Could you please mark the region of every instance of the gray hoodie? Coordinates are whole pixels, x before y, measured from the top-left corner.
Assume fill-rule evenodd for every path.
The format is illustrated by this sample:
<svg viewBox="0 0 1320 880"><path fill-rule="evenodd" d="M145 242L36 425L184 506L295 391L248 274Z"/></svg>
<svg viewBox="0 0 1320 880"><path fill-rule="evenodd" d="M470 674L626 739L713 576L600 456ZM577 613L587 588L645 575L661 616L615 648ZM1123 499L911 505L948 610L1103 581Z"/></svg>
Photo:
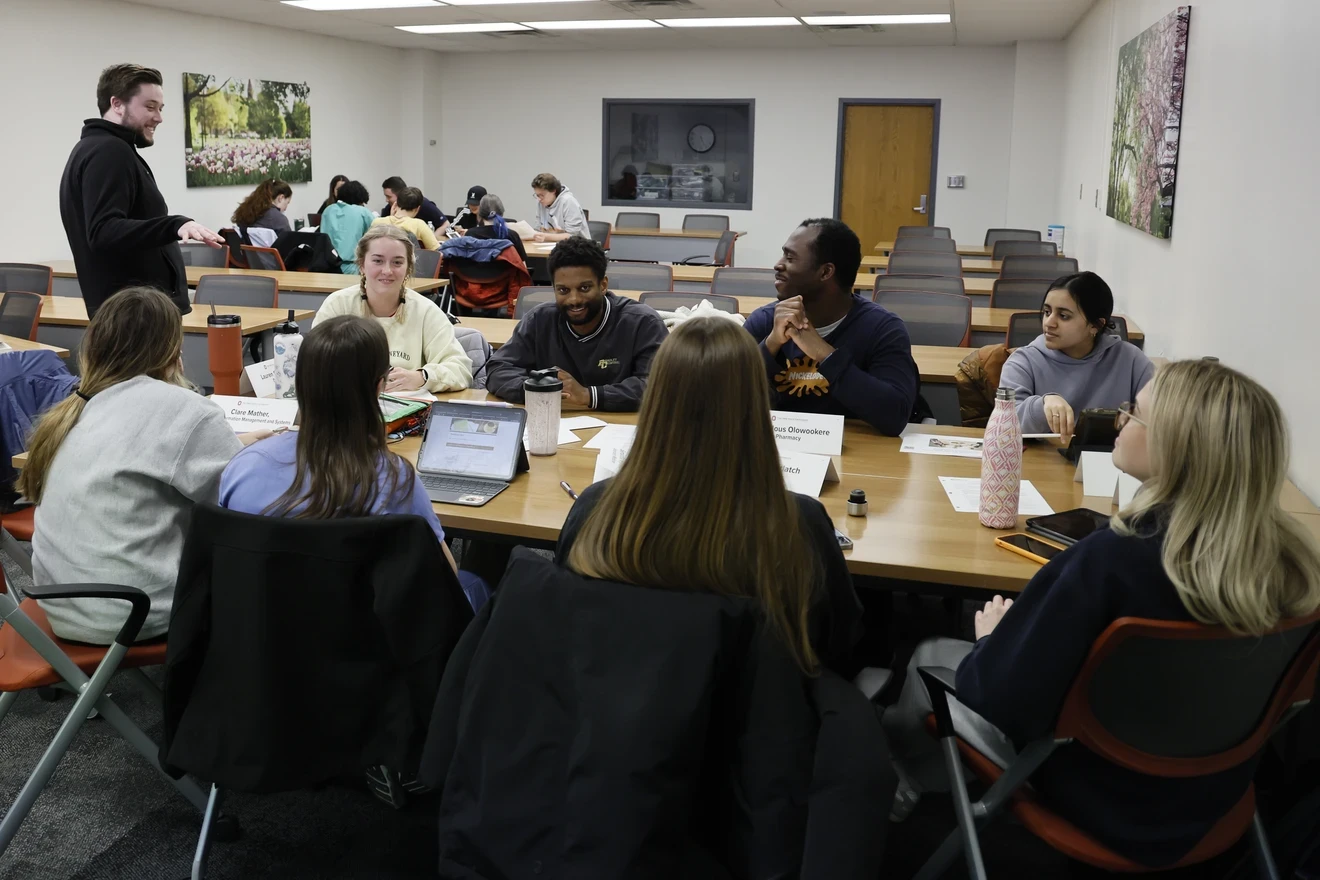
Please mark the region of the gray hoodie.
<svg viewBox="0 0 1320 880"><path fill-rule="evenodd" d="M537 217L538 227L542 229L559 229L588 239L592 236L586 218L578 201L566 186L548 208L538 203Z"/></svg>
<svg viewBox="0 0 1320 880"><path fill-rule="evenodd" d="M1057 394L1064 398L1076 414L1085 409L1114 408L1125 402L1134 400L1138 392L1153 376L1154 366L1141 350L1114 335L1100 335L1092 352L1082 359L1075 359L1060 351L1048 350L1043 334L1029 344L1013 352L1002 368L1000 388L1014 388L1021 430L1025 433L1044 433L1050 430L1044 416L1043 399L1046 394Z"/></svg>

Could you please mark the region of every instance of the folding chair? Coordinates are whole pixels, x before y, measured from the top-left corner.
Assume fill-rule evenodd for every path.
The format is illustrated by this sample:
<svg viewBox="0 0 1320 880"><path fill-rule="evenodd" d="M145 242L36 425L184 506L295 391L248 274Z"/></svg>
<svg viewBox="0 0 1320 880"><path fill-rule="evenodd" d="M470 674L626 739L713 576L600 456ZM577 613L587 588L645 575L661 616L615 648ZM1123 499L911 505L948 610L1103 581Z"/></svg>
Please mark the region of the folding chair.
<svg viewBox="0 0 1320 880"><path fill-rule="evenodd" d="M9 291L0 296L0 334L16 337L21 339L36 340L43 300L42 295L28 292Z"/></svg>
<svg viewBox="0 0 1320 880"><path fill-rule="evenodd" d="M621 212L617 214L614 228L652 228L656 229L660 228L660 216L658 212Z"/></svg>
<svg viewBox="0 0 1320 880"><path fill-rule="evenodd" d="M1079 271L1077 258L1022 255L1009 255L1002 260L999 278L1004 279L1018 279L1039 278L1053 280Z"/></svg>
<svg viewBox="0 0 1320 880"><path fill-rule="evenodd" d="M987 230L984 243L986 247L991 247L1000 241L1008 240L1021 241L1040 241L1042 237L1039 230L1035 230L1008 228L992 228Z"/></svg>
<svg viewBox="0 0 1320 880"><path fill-rule="evenodd" d="M970 338L971 297L925 291L881 290L874 293L874 301L899 317L906 324L911 345L966 346Z"/></svg>
<svg viewBox="0 0 1320 880"><path fill-rule="evenodd" d="M993 281L990 303L990 308L1005 308L1019 310L1041 310L1053 278L1000 278Z"/></svg>
<svg viewBox="0 0 1320 880"><path fill-rule="evenodd" d="M1005 343L1007 348L1012 349L1018 348L1031 344L1042 332L1040 311L1014 313L1010 318Z"/></svg>
<svg viewBox="0 0 1320 880"><path fill-rule="evenodd" d="M27 588L28 597L20 603L8 592L0 588L0 659L0 722L12 707L22 691L53 685L77 695L68 715L0 823L0 856L4 853L90 713L95 709L164 777L201 812L208 799L196 783L187 778L173 779L164 773L158 760L159 747L104 692L114 672L128 669L158 704L161 698L160 689L138 669L164 663L167 651L164 641L133 645L151 607L148 595L134 587L103 584L68 584ZM37 599L94 598L124 600L132 605L126 619L111 646L102 647L64 642L55 636Z"/></svg>
<svg viewBox="0 0 1320 880"><path fill-rule="evenodd" d="M248 245L241 245L241 249L247 260L249 267L270 271L287 271L283 259L278 250L270 247L259 247Z"/></svg>
<svg viewBox="0 0 1320 880"><path fill-rule="evenodd" d="M775 297L777 293L774 283L775 270L766 268L723 267L715 269L710 289L711 294L737 296L741 295Z"/></svg>
<svg viewBox="0 0 1320 880"><path fill-rule="evenodd" d="M9 262L0 262L0 292L28 292L44 296L51 296L53 287L53 269L47 265Z"/></svg>
<svg viewBox="0 0 1320 880"><path fill-rule="evenodd" d="M607 276L611 290L673 290L673 270L671 264L635 263L623 261L609 261L607 268Z"/></svg>
<svg viewBox="0 0 1320 880"><path fill-rule="evenodd" d="M642 292L638 301L659 311L674 311L681 307L695 308L704 300L718 310L732 314L738 314L738 301L736 297L710 294L659 291L661 292Z"/></svg>
<svg viewBox="0 0 1320 880"><path fill-rule="evenodd" d="M951 229L947 227L923 226L908 225L898 227L895 240L907 237L929 237L945 239L951 239Z"/></svg>
<svg viewBox="0 0 1320 880"><path fill-rule="evenodd" d="M950 778L958 826L916 876L918 880L935 880L963 853L971 880L986 878L977 830L1008 807L1028 830L1067 856L1111 872L1150 872L1154 870L1119 855L1056 814L1026 783L1059 746L1077 743L1119 767L1156 777L1204 776L1232 769L1253 758L1281 725L1308 704L1315 690L1320 653L1320 612L1287 622L1262 636L1236 634L1225 628L1193 623L1124 618L1115 621L1098 638L1065 699L1053 732L1027 745L1005 770L957 737L946 698L956 694L953 670L928 667L918 669L934 708L926 724L939 737ZM1243 796L1173 869L1202 863L1222 853L1251 830L1260 877L1274 880L1280 878L1255 805L1255 788L1249 784ZM974 805L968 797L959 755L990 788Z"/></svg>
<svg viewBox="0 0 1320 880"><path fill-rule="evenodd" d="M911 274L890 272L875 275L873 294L885 290L910 290L927 291L960 295L966 295L965 285L962 277Z"/></svg>
<svg viewBox="0 0 1320 880"><path fill-rule="evenodd" d="M519 292L514 315L515 319L520 319L525 316L528 311L542 304L555 302L555 296L553 288L547 287L524 287Z"/></svg>

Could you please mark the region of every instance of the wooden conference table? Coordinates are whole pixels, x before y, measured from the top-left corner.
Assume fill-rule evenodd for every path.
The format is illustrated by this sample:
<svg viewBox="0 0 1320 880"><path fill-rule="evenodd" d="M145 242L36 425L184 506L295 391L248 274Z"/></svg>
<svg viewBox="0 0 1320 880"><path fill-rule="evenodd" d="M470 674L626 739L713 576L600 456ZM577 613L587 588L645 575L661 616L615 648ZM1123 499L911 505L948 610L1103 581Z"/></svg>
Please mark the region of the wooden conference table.
<svg viewBox="0 0 1320 880"><path fill-rule="evenodd" d="M884 437L863 422L848 421L841 456L835 459L841 482L826 483L820 498L838 528L851 538L855 547L844 552L853 576L876 579L869 586L916 589L922 592L1019 591L1040 567L994 545L994 536L1005 533L981 527L975 513L956 513L939 482L939 476L980 477L980 459L902 453L899 439ZM516 476L510 487L481 508L435 504L446 531L545 544L554 542L573 502L558 484L562 479L579 491L591 483L597 453L578 443L560 446L556 456L532 457L530 472ZM1074 468L1058 455L1052 442L1030 441L1024 455L1024 474L1056 512L1083 506L1110 513L1110 499L1082 496L1082 484L1073 480ZM1293 488L1289 500L1299 518L1320 528L1320 512ZM867 518L849 517L845 511L849 490L865 489L870 509ZM980 429L928 426L926 432L979 438ZM391 448L415 463L420 441L409 437ZM612 424L636 424L636 413L590 413ZM441 396L445 399L488 399L486 391L472 390ZM583 442L590 440L598 428L575 431ZM1026 517L1018 518L1019 531Z"/></svg>
<svg viewBox="0 0 1320 880"><path fill-rule="evenodd" d="M959 255L989 259L993 252L993 246L989 246L973 244L959 244L955 243L956 251ZM874 250L878 255L889 255L894 247L895 241L881 241L875 245Z"/></svg>
<svg viewBox="0 0 1320 880"><path fill-rule="evenodd" d="M26 339L0 334L0 343L7 344L13 351L22 351L43 350L52 352L62 359L68 359L70 355L69 349Z"/></svg>
<svg viewBox="0 0 1320 880"><path fill-rule="evenodd" d="M62 347L76 353L89 321L84 301L80 297L60 296L46 296L43 301L38 330L38 340L49 345ZM195 306L193 311L183 317L184 340L183 355L185 374L195 383L202 386L215 386L209 368L206 319L210 312L209 308ZM217 307L222 314L239 314L243 337L261 336L266 340L265 350L273 352L270 338L274 328L287 318L289 310L225 306ZM316 314L312 309L293 310L295 321L306 321Z"/></svg>
<svg viewBox="0 0 1320 880"><path fill-rule="evenodd" d="M1002 266L1002 261L996 261L986 258L962 257L962 269L965 274L970 273L998 276ZM868 255L862 257L861 266L863 271L887 271L890 258L886 256Z"/></svg>

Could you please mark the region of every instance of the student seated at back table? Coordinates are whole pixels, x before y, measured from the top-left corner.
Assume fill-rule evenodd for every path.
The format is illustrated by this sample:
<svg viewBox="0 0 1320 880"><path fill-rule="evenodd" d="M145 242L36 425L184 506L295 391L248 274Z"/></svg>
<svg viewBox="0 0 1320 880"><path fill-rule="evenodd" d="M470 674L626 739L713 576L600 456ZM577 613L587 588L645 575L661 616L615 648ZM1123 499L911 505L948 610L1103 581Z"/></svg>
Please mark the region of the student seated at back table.
<svg viewBox="0 0 1320 880"><path fill-rule="evenodd" d="M414 187L406 187L398 193L390 216L375 219L372 225L388 225L397 227L414 236L422 248L429 250L438 250L439 244L435 235L427 224L418 219L418 213L422 200L421 191Z"/></svg>
<svg viewBox="0 0 1320 880"><path fill-rule="evenodd" d="M534 225L537 230L535 242L552 242L561 241L575 236L591 239L590 227L578 201L571 191L561 183L555 175L542 172L534 178L531 184L538 207Z"/></svg>
<svg viewBox="0 0 1320 880"><path fill-rule="evenodd" d="M1139 348L1110 334L1106 329L1113 310L1113 295L1108 285L1094 272L1083 272L1061 277L1053 282L1042 307L1042 335L1012 353L1003 366L999 387L1013 389L1023 432L1072 434L1078 412L1093 408L1115 408L1121 403L1132 400L1153 376L1154 366Z"/></svg>
<svg viewBox="0 0 1320 880"><path fill-rule="evenodd" d="M444 539L444 532L418 476L407 461L389 450L377 400L392 370L387 335L378 323L348 315L315 322L298 355L296 388L301 429L274 436L240 452L225 469L220 483L219 502L223 507L245 513L313 519L365 516L375 514L414 514L427 520L451 566L458 569ZM456 572L474 610L479 610L489 596L485 583L469 572Z"/></svg>
<svg viewBox="0 0 1320 880"><path fill-rule="evenodd" d="M1065 697L1097 638L1118 618L1128 617L1222 625L1249 634L1264 634L1284 619L1307 616L1320 608L1320 548L1277 500L1287 473L1287 432L1277 401L1256 382L1216 362L1180 361L1162 368L1131 404L1123 404L1113 464L1144 482L1131 503L1112 518L1110 525L1069 548L1042 567L1014 603L997 596L975 615L976 643L936 638L918 645L899 700L882 719L901 780L892 819L908 815L922 790L949 790L936 742L923 728L931 706L914 669L922 665L956 669L955 729L1003 767L1024 744L1052 733ZM1030 779L1044 804L1118 854L1153 868L1177 862L1239 801L1252 781L1256 760L1211 776L1160 779L1120 768L1076 743L1061 746Z"/></svg>
<svg viewBox="0 0 1320 880"><path fill-rule="evenodd" d="M486 188L478 184L468 189L465 204L455 212L453 225L465 233L479 226L478 209L481 201L488 193Z"/></svg>
<svg viewBox="0 0 1320 880"><path fill-rule="evenodd" d="M543 303L523 316L505 345L496 350L488 364L487 390L505 400L520 403L524 400L524 382L532 370L556 367L564 384L563 405L565 409L597 409L607 411L637 411L655 352L668 333L663 322L653 309L607 291L607 259L598 242L573 236L557 244L547 260L556 296L556 304Z"/></svg>
<svg viewBox="0 0 1320 880"><path fill-rule="evenodd" d="M811 670L818 660L849 678L855 671L846 658L862 633L861 608L828 514L817 499L785 491L770 420L768 388L756 346L737 325L721 318L693 318L676 327L659 349L643 400L635 442L617 477L587 487L572 508L560 532L557 561L582 575L658 588L704 591L760 597L775 630L788 640L804 669Z"/></svg>
<svg viewBox="0 0 1320 880"><path fill-rule="evenodd" d="M287 183L278 179L267 179L258 184L235 210L231 220L235 223L240 234L246 236L256 245L259 241L251 237L249 230L254 228L270 230L262 241L272 242L279 233L290 231L291 227L285 214L291 202L293 188Z"/></svg>
<svg viewBox="0 0 1320 880"><path fill-rule="evenodd" d="M890 311L852 292L861 259L860 241L852 230L837 219L806 219L788 238L774 272L778 302L759 307L747 318L744 327L759 342L776 409L841 415L863 419L886 435L897 436L912 419L919 396L919 377L905 324Z"/></svg>
<svg viewBox="0 0 1320 880"><path fill-rule="evenodd" d="M360 237L373 225L376 217L366 205L369 195L364 185L357 181L349 181L339 188L337 201L322 209L319 230L327 234L341 259L341 271L345 274L357 274L358 266L354 257Z"/></svg>
<svg viewBox="0 0 1320 880"><path fill-rule="evenodd" d="M318 216L328 207L338 201L339 197L339 192L342 186L350 181L346 175L338 174L333 177L329 185L328 196L323 202L317 212Z"/></svg>
<svg viewBox="0 0 1320 880"><path fill-rule="evenodd" d="M166 633L183 546L194 503L215 500L221 472L243 445L271 434L267 430L236 436L220 407L193 391L184 377L180 354L183 336L180 312L165 294L152 288L125 288L106 301L90 321L79 350L81 383L74 394L42 414L29 443L28 462L19 475L18 489L36 504L33 540L33 575L35 584L104 583L139 587L150 596L151 608L138 638L148 640ZM94 644L110 645L123 624L127 610L123 601L87 598L41 602L55 633L62 638Z"/></svg>
<svg viewBox="0 0 1320 880"><path fill-rule="evenodd" d="M423 223L427 223L439 234L443 234L448 224L448 220L443 213L434 202L423 195L418 217ZM392 176L384 181L382 185L383 192L387 202L385 208L380 212L380 217L387 217L391 215L399 193L408 186L399 176Z"/></svg>
<svg viewBox="0 0 1320 880"><path fill-rule="evenodd" d="M340 315L354 315L373 319L382 326L388 336L392 368L384 390L388 393L426 390L434 393L467 389L472 381L471 362L456 339L450 320L437 305L406 286L414 271L414 250L404 231L392 225L371 226L357 243L356 262L361 278L357 286L342 289L327 296L317 313L315 323Z"/></svg>
<svg viewBox="0 0 1320 880"><path fill-rule="evenodd" d="M482 239L504 239L510 242L526 265L527 259L525 247L520 235L508 226L503 216L505 208L501 199L497 195L490 194L483 196L475 210L478 225L469 230L466 234L472 237Z"/></svg>

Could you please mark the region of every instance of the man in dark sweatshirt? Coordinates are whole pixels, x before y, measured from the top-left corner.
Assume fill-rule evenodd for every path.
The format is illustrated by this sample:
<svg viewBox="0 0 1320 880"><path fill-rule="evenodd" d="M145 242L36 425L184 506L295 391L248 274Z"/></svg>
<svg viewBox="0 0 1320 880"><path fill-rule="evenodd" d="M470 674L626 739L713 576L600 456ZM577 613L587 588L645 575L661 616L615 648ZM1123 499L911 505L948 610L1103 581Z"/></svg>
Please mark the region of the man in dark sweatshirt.
<svg viewBox="0 0 1320 880"><path fill-rule="evenodd" d="M919 397L919 376L905 325L896 315L851 291L861 262L861 247L855 232L836 219L806 219L783 245L781 258L774 268L778 302L760 307L749 316L744 325L758 342L772 386L772 404L776 409L841 415L865 420L886 435L897 436L912 417Z"/></svg>
<svg viewBox="0 0 1320 880"><path fill-rule="evenodd" d="M200 242L218 248L224 245L222 237L186 216L170 215L150 168L136 150L151 146L165 104L160 71L127 63L105 68L98 81L97 98L101 119L86 119L79 141L71 151L60 185L60 210L89 317L112 295L127 286L146 285L165 291L185 315L191 310L187 291L188 285L179 242Z"/></svg>
<svg viewBox="0 0 1320 880"><path fill-rule="evenodd" d="M521 404L524 400L524 381L532 370L556 367L564 384L563 404L566 409L596 409L604 411L637 411L655 353L668 331L653 308L608 292L607 259L600 245L588 238L572 237L558 243L547 260L557 300L553 309L548 302L531 310L520 321L508 343L496 351L488 365L487 389L503 399Z"/></svg>

